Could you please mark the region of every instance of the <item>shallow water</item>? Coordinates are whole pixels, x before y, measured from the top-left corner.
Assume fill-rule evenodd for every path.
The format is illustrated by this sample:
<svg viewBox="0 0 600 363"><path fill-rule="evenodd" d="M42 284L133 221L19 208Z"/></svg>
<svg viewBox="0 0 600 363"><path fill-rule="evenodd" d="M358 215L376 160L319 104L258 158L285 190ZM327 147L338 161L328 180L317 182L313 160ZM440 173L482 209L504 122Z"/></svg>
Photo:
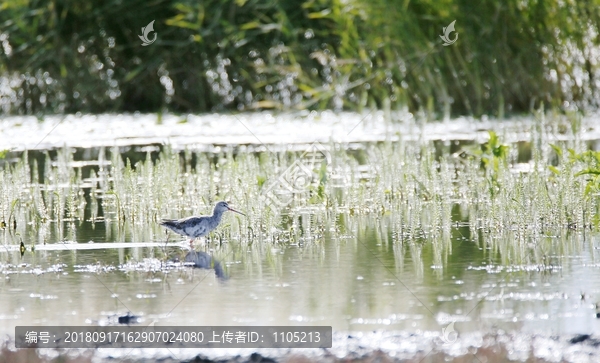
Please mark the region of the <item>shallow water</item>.
<svg viewBox="0 0 600 363"><path fill-rule="evenodd" d="M135 242L133 248L123 248L124 244L102 243L105 238L87 222L77 229L77 240L62 243L39 245L33 253L27 242L25 254L21 257L7 229L2 233L7 246L0 254L1 333L13 335L15 325L63 325L116 324L116 318L129 312L140 317L140 324L181 325L331 325L337 331L361 330L436 331L455 321L454 329L460 333L494 329L549 332L557 334L600 333L600 325L594 304L600 300L600 264L598 260L598 237L571 231L527 246L529 259L523 264L504 264L499 253L478 247L465 227L454 228L451 246L438 253L426 244L419 248L404 246L394 239L390 226L391 215L380 219L356 217L347 238L335 239L325 235L308 243L267 245L232 242L198 244L197 249L210 252L225 268L228 280L217 279L213 270L197 269L169 261L186 255L186 241L164 245L162 241L143 242L127 236L124 242ZM537 263L535 255L546 256Z"/></svg>
<svg viewBox="0 0 600 363"><path fill-rule="evenodd" d="M529 141L534 130L547 121L541 118L529 117L519 117L507 120L477 119L465 117L443 122L427 122L410 112L397 112L387 115L383 112L348 113L318 112L304 111L290 114L252 113L233 115L214 114L200 115L164 115L159 117L153 114L123 114L46 116L43 122L32 116L19 116L0 118L0 144L2 149L17 150L43 150L62 147L87 148L159 144L167 144L177 150L188 147L201 151L215 151L224 145L253 146L257 151L276 150L278 145L321 143L332 141L342 143L354 142L395 141L400 139L453 141L460 140L483 142L487 137L487 130L494 129L507 142ZM580 138L596 142L600 139L600 115L591 115L581 120ZM567 139L570 125L566 124L551 131L557 139Z"/></svg>
<svg viewBox="0 0 600 363"><path fill-rule="evenodd" d="M474 334L499 331L565 336L575 334L600 334L600 321L596 304L600 304L600 236L585 229L551 228L529 239L517 238L518 229L491 233L468 225L469 218L456 211L469 209L459 203L447 209L453 211L451 230L407 240L400 224L406 219L399 212L353 214L350 207L330 220L312 220L310 212L294 214L294 225L304 228L299 238L284 238L269 242L257 237L224 233L231 227L241 228L234 216L227 215L220 230L222 237L199 242L194 248L209 253L223 268L225 277L217 276L214 270L193 268L183 263L189 250L188 242L177 236L169 236L154 222L137 223L133 229L119 225L114 215L103 218L101 206L92 214L90 197L80 215L44 223L19 224L18 229L0 229L0 334L13 335L16 325L118 325L118 317L129 313L139 317L138 324L175 325L331 325L338 336L376 330L440 340L450 330L467 345ZM99 146L124 146L169 143L174 149L189 147L196 151L219 152L219 145L235 145L237 153L266 151L260 142L275 143L269 148L287 147L287 143L310 143L316 139L326 142L334 135L344 142L409 139L478 142L487 128L499 129L506 141L518 144L516 160L526 163L531 156L531 131L537 120L514 120L497 124L463 119L452 122L415 126L413 121L386 123L378 113L364 119L355 113L341 117L324 113L321 118L308 113L300 125L266 115L189 117L180 125L180 117L166 116L160 125L149 115L67 117L64 122L53 118L43 124L28 118L5 118L0 143L14 151L68 146L77 148L75 160L65 164L80 169L84 184L90 182L90 171L111 163L99 157ZM593 120L587 120L580 139L595 144L600 138L600 129ZM158 152L156 146L141 146L130 154L143 161L146 151ZM377 176L366 166L360 177L368 182ZM43 153L29 155L42 164ZM355 132L339 133L359 124ZM80 186L88 194L92 184ZM20 242L24 242L25 252L21 257ZM529 164L515 164L528 170Z"/></svg>

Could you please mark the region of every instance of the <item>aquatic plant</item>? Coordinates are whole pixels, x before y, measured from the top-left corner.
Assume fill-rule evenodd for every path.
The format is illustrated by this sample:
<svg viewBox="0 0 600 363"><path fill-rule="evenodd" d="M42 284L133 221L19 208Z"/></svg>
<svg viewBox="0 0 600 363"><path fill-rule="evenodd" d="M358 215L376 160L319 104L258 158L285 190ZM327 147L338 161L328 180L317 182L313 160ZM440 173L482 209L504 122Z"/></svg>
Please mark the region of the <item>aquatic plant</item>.
<svg viewBox="0 0 600 363"><path fill-rule="evenodd" d="M493 197L501 186L499 182L500 173L507 168L508 145L501 144L497 135L494 131L489 131L489 140L483 144L472 147L465 148L467 154L479 160L484 170L489 182L490 193Z"/></svg>
<svg viewBox="0 0 600 363"><path fill-rule="evenodd" d="M555 145L551 145L557 155L560 165L556 166L552 165L548 166L549 170L556 175L557 178L568 172L575 172L574 177L578 178L573 182L584 186L583 193L591 208L588 212L593 223L597 228L600 222L600 215L599 204L597 203L600 192L600 152L591 150L578 152L571 148L566 149L567 153L564 153L563 148ZM585 178L585 183L578 182Z"/></svg>
<svg viewBox="0 0 600 363"><path fill-rule="evenodd" d="M118 148L98 150L97 159L85 162L73 160L73 151L66 148L31 159L26 152L16 162L6 164L0 171L0 215L6 228L15 223L20 234L33 233L28 224L40 233L36 237L44 241L49 225L61 239L84 220L107 224L107 233L121 241L133 238L165 240L164 230L155 222L161 218L174 218L209 213L217 200L229 200L234 207L246 213L248 217L228 216L213 238L221 242L226 241L273 243L314 243L327 234L344 234L349 221L362 216L393 217L392 232L397 243L433 243L439 251L447 249L456 223L465 223L471 236L502 236L509 231L518 243L540 238L564 229L598 228L598 152L588 150L572 128L569 137L556 140L553 130L568 121L559 117L551 121L541 118L535 122L530 136L531 158L523 161L515 144L502 142L498 133L489 132L486 139L453 153L437 142L403 139L396 142L366 143L352 146L332 143L323 145L331 157L325 162L311 164L303 161L302 151L248 152L241 148L223 147L212 153L198 152L188 149L177 151L167 146L148 150L134 162ZM293 192L270 195L279 182L286 188L294 184ZM286 202L279 206L270 203L274 197ZM307 174L291 174L290 170Z"/></svg>

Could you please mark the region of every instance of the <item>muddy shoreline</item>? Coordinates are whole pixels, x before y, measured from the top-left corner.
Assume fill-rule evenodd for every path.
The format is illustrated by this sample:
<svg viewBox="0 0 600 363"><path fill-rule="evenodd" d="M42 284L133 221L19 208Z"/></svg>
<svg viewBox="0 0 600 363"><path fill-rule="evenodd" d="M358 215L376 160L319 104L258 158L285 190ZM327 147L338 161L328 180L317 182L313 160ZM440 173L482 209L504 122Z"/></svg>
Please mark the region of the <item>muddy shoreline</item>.
<svg viewBox="0 0 600 363"><path fill-rule="evenodd" d="M479 332L458 335L454 342L445 342L438 332L427 332L417 333L377 331L373 332L334 332L333 348L305 349L101 349L95 350L73 349L66 350L42 349L14 349L14 343L5 340L0 356L0 362L15 362L19 361L36 362L161 362L165 363L178 362L227 363L324 362L331 363L346 362L469 362L476 361L493 363L510 361L521 362L565 362L590 363L600 361L600 337L588 334L560 336L539 333L507 332L499 331L483 335Z"/></svg>

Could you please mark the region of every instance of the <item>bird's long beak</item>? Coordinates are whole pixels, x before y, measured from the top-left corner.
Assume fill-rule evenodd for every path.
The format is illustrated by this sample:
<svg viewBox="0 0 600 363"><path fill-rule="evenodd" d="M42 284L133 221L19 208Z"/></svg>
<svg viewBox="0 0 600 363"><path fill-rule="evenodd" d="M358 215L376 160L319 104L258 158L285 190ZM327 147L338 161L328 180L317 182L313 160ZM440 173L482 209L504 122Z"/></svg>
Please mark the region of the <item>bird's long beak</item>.
<svg viewBox="0 0 600 363"><path fill-rule="evenodd" d="M243 213L228 207L228 210L242 215L245 216L247 216Z"/></svg>

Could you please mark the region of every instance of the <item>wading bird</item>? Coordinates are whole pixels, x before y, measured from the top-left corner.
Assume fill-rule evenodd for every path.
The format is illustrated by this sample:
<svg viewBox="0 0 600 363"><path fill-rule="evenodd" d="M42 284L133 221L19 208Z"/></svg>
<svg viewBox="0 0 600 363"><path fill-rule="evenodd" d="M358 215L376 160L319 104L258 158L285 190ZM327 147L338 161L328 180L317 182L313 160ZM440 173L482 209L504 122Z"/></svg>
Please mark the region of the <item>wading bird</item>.
<svg viewBox="0 0 600 363"><path fill-rule="evenodd" d="M245 216L246 215L229 207L228 203L224 201L220 201L215 205L212 216L207 216L189 217L177 220L171 219L163 219L158 223L178 234L186 236L190 238L190 246L195 238L206 236L219 225L224 212L231 211Z"/></svg>

